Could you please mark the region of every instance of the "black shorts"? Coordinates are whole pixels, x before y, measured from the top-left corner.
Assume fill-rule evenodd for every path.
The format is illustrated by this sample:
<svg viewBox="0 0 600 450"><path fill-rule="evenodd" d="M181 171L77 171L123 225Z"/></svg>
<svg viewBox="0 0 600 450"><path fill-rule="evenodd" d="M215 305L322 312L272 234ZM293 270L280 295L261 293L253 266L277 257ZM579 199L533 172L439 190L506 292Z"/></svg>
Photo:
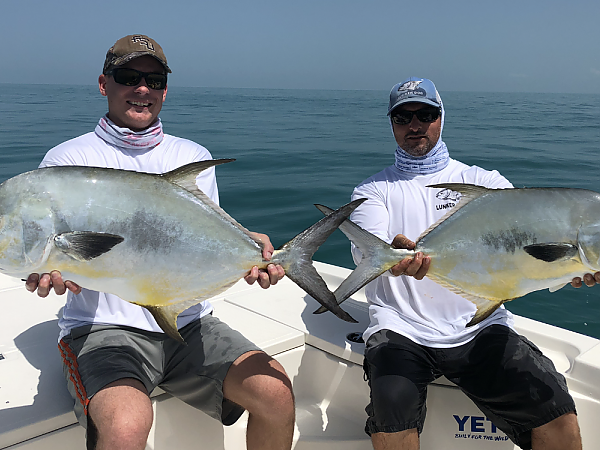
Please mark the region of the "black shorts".
<svg viewBox="0 0 600 450"><path fill-rule="evenodd" d="M433 348L420 345L403 336L388 330L382 330L372 335L366 344L364 369L371 391L371 402L366 409L368 415L366 433L391 433L416 428L420 434L425 421L427 385L442 375L455 384L480 408L482 412L518 446L525 449L531 448L531 430L570 412L575 412L575 404L567 389L565 378L557 372L552 362L529 340L503 325L493 325L484 329L471 341L459 347L447 348Z"/></svg>

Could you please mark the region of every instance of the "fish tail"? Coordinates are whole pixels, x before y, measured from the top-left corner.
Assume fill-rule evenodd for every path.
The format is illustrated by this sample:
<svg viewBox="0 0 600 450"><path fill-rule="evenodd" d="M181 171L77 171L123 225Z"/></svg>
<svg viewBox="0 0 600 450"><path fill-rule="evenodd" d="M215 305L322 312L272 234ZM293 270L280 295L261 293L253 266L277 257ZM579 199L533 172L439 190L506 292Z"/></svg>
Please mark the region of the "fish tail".
<svg viewBox="0 0 600 450"><path fill-rule="evenodd" d="M179 313L171 310L167 307L156 306L140 305L149 311L152 315L161 329L170 337L179 342L187 345L177 329L177 317Z"/></svg>
<svg viewBox="0 0 600 450"><path fill-rule="evenodd" d="M342 222L347 219L353 210L365 200L359 199L343 206L304 231L282 246L274 257L272 262L281 264L285 269L287 276L322 305L325 310L329 310L338 317L346 321L355 323L358 322L339 306L334 295L328 288L325 282L316 270L312 263L312 257L319 247Z"/></svg>
<svg viewBox="0 0 600 450"><path fill-rule="evenodd" d="M337 303L340 304L368 283L395 265L404 258L414 255L415 251L400 249L394 249L387 243L371 233L363 229L350 220L346 220L338 227L348 238L362 252L362 259L355 269L340 285L334 293ZM333 210L323 205L316 205L319 210L325 214L330 214ZM315 311L316 315L327 311L321 307Z"/></svg>

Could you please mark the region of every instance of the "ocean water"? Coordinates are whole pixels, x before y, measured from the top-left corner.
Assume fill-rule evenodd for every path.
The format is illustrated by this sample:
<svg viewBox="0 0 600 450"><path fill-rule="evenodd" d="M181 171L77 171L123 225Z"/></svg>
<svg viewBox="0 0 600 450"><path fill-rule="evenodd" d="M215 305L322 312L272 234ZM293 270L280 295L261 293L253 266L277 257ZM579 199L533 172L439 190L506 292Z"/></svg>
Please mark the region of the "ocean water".
<svg viewBox="0 0 600 450"><path fill-rule="evenodd" d="M236 158L235 162L217 168L221 206L247 228L268 234L276 248L322 217L313 204L320 203L335 208L347 202L354 186L393 162L395 146L387 118L387 91L353 91L218 89L171 87L161 114L165 132L193 140L207 147L215 158ZM600 95L448 92L441 92L447 110L443 136L452 157L465 163L499 171L517 187L576 187L600 191L598 160L600 145ZM106 100L95 86L25 85L0 84L0 182L22 172L36 168L47 150L63 141L93 130L100 116L106 112ZM575 289L568 285L557 292L539 291L507 303L507 308L520 315L600 338L600 287ZM348 240L337 230L315 255L315 260L353 268Z"/></svg>

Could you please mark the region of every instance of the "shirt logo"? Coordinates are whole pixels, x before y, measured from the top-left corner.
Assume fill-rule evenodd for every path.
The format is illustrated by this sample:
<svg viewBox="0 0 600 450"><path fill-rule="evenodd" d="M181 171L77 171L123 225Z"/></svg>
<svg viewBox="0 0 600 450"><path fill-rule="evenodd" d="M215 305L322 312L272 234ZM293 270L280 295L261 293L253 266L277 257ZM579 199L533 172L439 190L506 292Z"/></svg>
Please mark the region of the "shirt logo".
<svg viewBox="0 0 600 450"><path fill-rule="evenodd" d="M454 207L461 197L461 194L446 188L442 190L436 194L436 198L442 201L444 201L447 203L436 205L436 210L443 210Z"/></svg>
<svg viewBox="0 0 600 450"><path fill-rule="evenodd" d="M155 50L154 46L153 45L148 39L144 37L139 35L134 35L136 36L132 36L132 42L134 43L138 43L142 45L146 46L147 49L154 52Z"/></svg>
<svg viewBox="0 0 600 450"><path fill-rule="evenodd" d="M446 188L442 190L436 194L436 198L437 198L441 200L449 200L456 201L460 200L461 194L459 193Z"/></svg>

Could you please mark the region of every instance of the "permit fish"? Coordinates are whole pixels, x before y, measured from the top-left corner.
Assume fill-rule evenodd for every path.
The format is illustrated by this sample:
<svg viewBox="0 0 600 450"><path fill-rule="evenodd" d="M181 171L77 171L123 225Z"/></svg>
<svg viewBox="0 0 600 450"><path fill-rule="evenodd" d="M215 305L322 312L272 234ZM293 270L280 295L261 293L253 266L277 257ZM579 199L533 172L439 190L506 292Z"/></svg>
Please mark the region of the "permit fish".
<svg viewBox="0 0 600 450"><path fill-rule="evenodd" d="M431 264L426 276L476 305L477 311L467 326L477 324L489 316L503 303L547 287L552 293L567 284L575 277L600 270L600 194L589 190L565 188L490 189L479 186L455 183L447 183L427 186L431 188L447 189L460 194L460 200L457 206L419 236L414 250L396 249L347 219L339 228L359 249L364 257L355 269L334 293L339 304L359 289L405 258L414 256L419 251L431 257ZM333 210L322 205L315 205L326 215ZM316 312L321 313L326 310L319 308Z"/></svg>
<svg viewBox="0 0 600 450"><path fill-rule="evenodd" d="M187 308L222 292L234 284L254 266L265 268L269 263L279 264L285 269L286 275L320 303L343 320L356 321L341 308L312 264L312 255L327 238L362 201L356 201L342 207L298 235L274 252L271 261L263 260L261 242L198 189L195 180L200 171L234 160L197 161L164 174L152 174L114 169L72 166L42 168L15 176L0 184L0 272L14 277L25 278L30 274L59 270L63 277L89 289L114 294L149 311L166 334L183 343L176 324L177 316Z"/></svg>

